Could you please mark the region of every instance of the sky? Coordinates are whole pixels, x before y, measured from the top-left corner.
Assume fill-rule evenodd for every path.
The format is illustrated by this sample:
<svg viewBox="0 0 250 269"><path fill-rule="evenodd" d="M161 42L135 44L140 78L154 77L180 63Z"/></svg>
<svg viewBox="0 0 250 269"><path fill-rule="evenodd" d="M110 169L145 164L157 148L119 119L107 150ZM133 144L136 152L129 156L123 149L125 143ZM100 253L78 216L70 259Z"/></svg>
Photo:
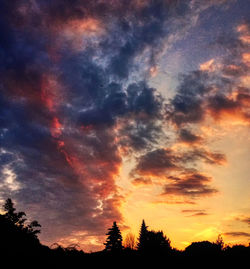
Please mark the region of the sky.
<svg viewBox="0 0 250 269"><path fill-rule="evenodd" d="M143 218L151 230L162 230L170 239L173 247L183 249L192 242L205 240L214 241L220 233L227 244L248 244L250 239L250 68L250 22L249 18L250 2L246 0L71 0L0 0L0 201L2 205L9 196L19 210L25 211L29 218L37 220L43 226L39 238L43 244L50 245L55 242L63 245L78 244L85 251L103 250L107 230L116 220L124 238L129 232L137 236Z"/></svg>

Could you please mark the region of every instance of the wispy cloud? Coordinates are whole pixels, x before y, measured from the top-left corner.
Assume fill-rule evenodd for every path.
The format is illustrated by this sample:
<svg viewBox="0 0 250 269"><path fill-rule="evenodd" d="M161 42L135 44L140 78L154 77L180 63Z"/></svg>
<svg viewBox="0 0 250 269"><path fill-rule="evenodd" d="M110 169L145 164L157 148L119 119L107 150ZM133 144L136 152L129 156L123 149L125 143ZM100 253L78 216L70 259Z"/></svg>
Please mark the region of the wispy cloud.
<svg viewBox="0 0 250 269"><path fill-rule="evenodd" d="M235 232L226 232L222 234L226 236L237 237L248 237L248 238L250 237L250 233L239 231Z"/></svg>

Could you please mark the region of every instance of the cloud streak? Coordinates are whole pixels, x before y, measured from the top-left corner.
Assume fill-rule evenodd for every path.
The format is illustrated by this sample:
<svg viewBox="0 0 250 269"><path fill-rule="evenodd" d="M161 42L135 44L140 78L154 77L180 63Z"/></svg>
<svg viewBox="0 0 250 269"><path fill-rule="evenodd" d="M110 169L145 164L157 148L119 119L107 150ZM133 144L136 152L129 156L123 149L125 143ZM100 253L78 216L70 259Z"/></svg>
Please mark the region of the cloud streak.
<svg viewBox="0 0 250 269"><path fill-rule="evenodd" d="M178 177L170 177L171 182L166 184L164 188L164 193L163 191L162 195L167 196L175 195L176 196L182 196L193 199L200 197L209 196L214 194L218 192L219 191L214 188L210 187L208 184L211 180L211 178L207 176L200 173L194 172L193 173L189 173L183 174Z"/></svg>
<svg viewBox="0 0 250 269"><path fill-rule="evenodd" d="M186 216L189 217L197 217L210 215L204 210L190 209L186 209L188 210L182 210L181 212L185 214L187 213L192 215L190 215Z"/></svg>
<svg viewBox="0 0 250 269"><path fill-rule="evenodd" d="M237 237L248 237L249 238L250 237L250 233L244 232L238 231L240 232L227 232L222 234L226 236Z"/></svg>

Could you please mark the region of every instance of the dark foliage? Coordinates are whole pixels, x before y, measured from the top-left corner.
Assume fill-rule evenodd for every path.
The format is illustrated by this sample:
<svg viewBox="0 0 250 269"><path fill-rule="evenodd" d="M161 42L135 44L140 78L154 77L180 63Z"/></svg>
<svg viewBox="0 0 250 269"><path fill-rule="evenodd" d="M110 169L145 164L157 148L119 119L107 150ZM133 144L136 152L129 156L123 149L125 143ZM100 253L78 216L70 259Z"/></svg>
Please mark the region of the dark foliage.
<svg viewBox="0 0 250 269"><path fill-rule="evenodd" d="M25 218L26 214L23 212L16 212L16 210L11 199L7 199L5 203L3 208L6 213L2 215L0 213L0 239L1 237L0 246L0 251L3 252L26 253L33 253L37 251L41 245L36 235L41 231L36 228L41 227L37 221L33 221L28 224L26 224L27 219Z"/></svg>
<svg viewBox="0 0 250 269"><path fill-rule="evenodd" d="M144 220L143 219L141 227L138 241L138 245L137 247L139 252L144 253L152 253L162 255L160 254L165 254L169 251L171 250L170 241L163 233L162 231L157 231L159 232L153 231L149 231L147 226L146 225Z"/></svg>
<svg viewBox="0 0 250 269"><path fill-rule="evenodd" d="M147 238L148 230L144 220L143 219L141 226L139 236L137 248L139 251L143 251L146 247Z"/></svg>
<svg viewBox="0 0 250 269"><path fill-rule="evenodd" d="M211 256L219 255L221 251L220 245L215 244L217 243L212 243L208 241L203 241L201 242L194 242L185 249L185 253L189 256L198 256L196 257L204 256L213 255Z"/></svg>
<svg viewBox="0 0 250 269"><path fill-rule="evenodd" d="M216 268L219 266L223 267L236 263L238 267L249 260L250 254L250 246L237 245L230 247L224 247L224 243L220 234L215 244L208 241L194 242L187 247L184 251L181 251L171 248L170 241L161 231L149 231L143 219L138 240L137 250L122 247L122 235L115 221L108 232L104 250L99 252L89 253L84 253L78 245L72 245L65 248L55 243L50 248L41 244L37 237L39 224L36 220L26 225L25 212L16 212L11 199L7 199L4 206L5 214L0 214L0 257L2 262L7 262L9 267L19 266L23 262L26 268L33 268L39 266L43 268L48 268L52 267L59 268L73 268L80 265L92 264L92 267L109 265L110 268L117 268L118 264L124 266L153 266L156 268L164 266L173 266L178 268L181 266L203 267L204 265Z"/></svg>
<svg viewBox="0 0 250 269"><path fill-rule="evenodd" d="M108 251L117 252L122 250L123 249L122 242L122 236L119 228L116 223L117 222L113 222L113 224L112 228L110 228L108 233L105 235L108 235L106 242L105 244L104 242L105 247L105 250Z"/></svg>

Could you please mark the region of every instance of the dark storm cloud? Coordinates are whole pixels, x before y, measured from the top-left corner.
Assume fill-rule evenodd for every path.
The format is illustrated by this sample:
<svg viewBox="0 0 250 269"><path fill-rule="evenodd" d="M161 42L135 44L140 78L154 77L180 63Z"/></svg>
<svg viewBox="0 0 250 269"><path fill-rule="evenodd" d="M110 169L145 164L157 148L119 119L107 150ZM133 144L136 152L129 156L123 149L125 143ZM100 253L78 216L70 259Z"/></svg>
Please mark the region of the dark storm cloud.
<svg viewBox="0 0 250 269"><path fill-rule="evenodd" d="M174 109L170 111L169 110L168 115L173 123L174 123L178 126L179 126L186 123L197 123L201 122L204 118L204 112L202 108L202 100L199 98L188 96L177 95L172 102L173 108Z"/></svg>
<svg viewBox="0 0 250 269"><path fill-rule="evenodd" d="M153 145L157 144L159 139L163 133L161 127L161 126L156 125L155 122L149 122L148 120L146 124L144 119L136 122L127 123L123 128L122 128L120 133L121 137L121 143L120 141L121 146L130 148L137 151L144 150L149 150Z"/></svg>
<svg viewBox="0 0 250 269"><path fill-rule="evenodd" d="M74 100L74 105L71 109L75 110L80 107L81 109L78 113L78 124L91 125L114 125L119 117L128 117L131 115L136 118L143 114L144 116L144 121L138 119L138 126L145 129L152 130L157 128L153 122L146 124L151 119L160 118L162 106L162 98L158 95L155 94L156 90L147 86L146 82L141 82L129 85L127 89L122 89L121 85L113 82L109 84L105 85L105 81L103 77L110 75L101 71L99 73L99 67L93 68L93 72L91 71L92 67L87 61L80 77L71 76L70 79L75 81L81 89L81 95L80 99ZM71 115L75 115L74 110ZM75 93L70 92L73 96ZM88 81L84 81L86 77ZM76 92L77 96L80 92ZM80 65L78 70L81 70ZM76 91L76 87L73 89Z"/></svg>
<svg viewBox="0 0 250 269"><path fill-rule="evenodd" d="M137 151L144 150L149 150L152 146L157 144L160 138L163 139L164 135L161 124L163 103L163 98L158 94L157 94L155 89L148 87L145 83L141 82L136 84L134 83L128 86L127 90L127 94L126 105L127 103L126 111L124 111L125 121L120 122L120 143L122 147L130 148Z"/></svg>
<svg viewBox="0 0 250 269"><path fill-rule="evenodd" d="M171 103L167 108L167 116L172 122L178 126L188 123L198 123L203 120L205 115L203 107L203 96L211 91L211 86L205 84L209 77L207 73L200 71L194 71L187 75L183 75L179 77L180 83L178 87L176 96L172 99Z"/></svg>

